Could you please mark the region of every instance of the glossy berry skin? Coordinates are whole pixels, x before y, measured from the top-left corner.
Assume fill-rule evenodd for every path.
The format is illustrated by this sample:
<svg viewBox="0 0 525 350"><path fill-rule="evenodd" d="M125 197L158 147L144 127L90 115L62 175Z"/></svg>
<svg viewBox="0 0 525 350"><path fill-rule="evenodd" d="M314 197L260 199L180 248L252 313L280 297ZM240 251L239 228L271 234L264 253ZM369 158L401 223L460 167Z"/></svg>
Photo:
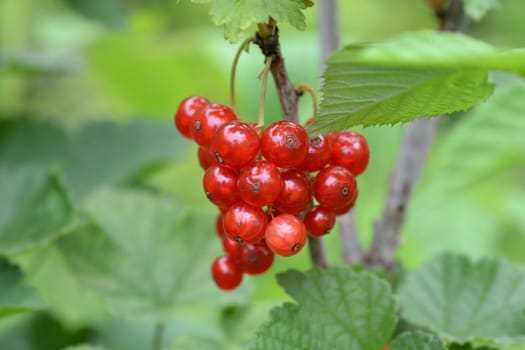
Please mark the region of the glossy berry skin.
<svg viewBox="0 0 525 350"><path fill-rule="evenodd" d="M191 135L195 142L202 147L209 149L215 132L221 126L227 122L237 119L237 116L231 108L220 104L210 104L199 109L195 112L192 118L190 127Z"/></svg>
<svg viewBox="0 0 525 350"><path fill-rule="evenodd" d="M222 244L224 252L228 255L232 257L236 258L238 250L242 247L242 245L231 239L227 237L223 237L222 240Z"/></svg>
<svg viewBox="0 0 525 350"><path fill-rule="evenodd" d="M354 208L358 196L358 192L357 192L353 200L347 205L343 207L339 208L333 210L333 212L336 216L340 216L345 214L349 212L350 210Z"/></svg>
<svg viewBox="0 0 525 350"><path fill-rule="evenodd" d="M287 213L295 215L305 210L310 203L312 194L310 182L308 178L301 172L294 170L290 170L281 173L281 177L283 185L277 199L273 202L273 206L282 213Z"/></svg>
<svg viewBox="0 0 525 350"><path fill-rule="evenodd" d="M223 214L221 213L220 212L217 216L215 224L215 227L217 235L221 238L225 237L225 233L223 223Z"/></svg>
<svg viewBox="0 0 525 350"><path fill-rule="evenodd" d="M260 241L259 243L243 245L237 250L236 260L244 273L254 275L261 274L269 270L273 263L274 259L274 254L268 247L264 240Z"/></svg>
<svg viewBox="0 0 525 350"><path fill-rule="evenodd" d="M191 126L191 121L195 111L201 108L210 104L209 100L203 97L199 96L190 96L183 100L179 106L177 111L174 116L174 123L178 131L185 137L189 139L192 139L190 128Z"/></svg>
<svg viewBox="0 0 525 350"><path fill-rule="evenodd" d="M279 167L290 168L299 165L307 156L309 144L308 136L304 128L300 125L290 121L282 120L272 124L265 130L261 136L261 151L264 157Z"/></svg>
<svg viewBox="0 0 525 350"><path fill-rule="evenodd" d="M242 202L238 202L230 207L226 212L223 219L226 236L238 243L247 244L256 243L264 237L265 230L267 221L266 214L262 209Z"/></svg>
<svg viewBox="0 0 525 350"><path fill-rule="evenodd" d="M221 165L212 165L207 169L203 178L203 185L206 196L211 202L219 207L228 207L240 200L237 185L238 177L236 171L229 167Z"/></svg>
<svg viewBox="0 0 525 350"><path fill-rule="evenodd" d="M325 167L330 162L332 154L331 145L330 141L326 136L320 135L309 141L309 145L308 152L307 156L303 162L297 166L297 169L310 172L314 172L319 170Z"/></svg>
<svg viewBox="0 0 525 350"><path fill-rule="evenodd" d="M232 290L238 287L241 283L243 278L243 274L241 269L239 265L235 262L234 258L229 256L221 256L216 259L213 263L211 269L212 276L216 284L220 289L225 290Z"/></svg>
<svg viewBox="0 0 525 350"><path fill-rule="evenodd" d="M291 256L296 254L305 246L307 239L307 232L304 223L298 218L290 214L281 214L273 219L268 225L265 234L265 241L269 248L275 253L282 256Z"/></svg>
<svg viewBox="0 0 525 350"><path fill-rule="evenodd" d="M304 219L304 223L308 233L313 236L319 237L325 234L329 233L335 224L336 218L335 214L331 211L323 207L319 206L314 206L305 214Z"/></svg>
<svg viewBox="0 0 525 350"><path fill-rule="evenodd" d="M259 136L254 128L247 124L238 120L234 120L224 124L216 131L212 139L211 148L212 152L218 163L225 164L230 166L235 169L239 169L243 167L254 160L259 151Z"/></svg>
<svg viewBox="0 0 525 350"><path fill-rule="evenodd" d="M354 199L357 194L357 184L355 178L350 171L345 168L338 166L331 166L321 170L316 177L314 183L314 193L315 197L322 207L332 210L342 208L350 204Z"/></svg>
<svg viewBox="0 0 525 350"><path fill-rule="evenodd" d="M354 176L357 176L363 173L367 167L369 159L369 148L366 139L359 133L348 131L343 131L334 134L332 145L332 149L331 164L341 166L351 171Z"/></svg>
<svg viewBox="0 0 525 350"><path fill-rule="evenodd" d="M241 169L238 179L238 187L240 196L243 201L254 206L262 207L271 203L278 197L282 186L281 174L276 166L268 161L263 160L261 161L256 161L249 165Z"/></svg>
<svg viewBox="0 0 525 350"><path fill-rule="evenodd" d="M206 170L212 165L217 165L218 163L215 158L212 152L202 147L198 147L198 157L199 163L202 169Z"/></svg>

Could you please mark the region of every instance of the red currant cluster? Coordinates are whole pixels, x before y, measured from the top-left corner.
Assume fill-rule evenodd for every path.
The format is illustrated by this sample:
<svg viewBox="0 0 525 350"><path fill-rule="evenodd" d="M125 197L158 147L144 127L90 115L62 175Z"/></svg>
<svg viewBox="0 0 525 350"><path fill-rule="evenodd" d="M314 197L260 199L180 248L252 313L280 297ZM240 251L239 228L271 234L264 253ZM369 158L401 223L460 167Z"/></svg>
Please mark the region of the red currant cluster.
<svg viewBox="0 0 525 350"><path fill-rule="evenodd" d="M259 134L257 125L239 121L235 112L227 106L211 103L201 96L191 96L182 101L174 117L176 127L183 136L194 141L199 145L198 156L200 164L205 171L203 186L207 198L220 209L216 229L222 241L226 255L216 259L212 266L212 275L218 287L225 290L235 289L241 283L243 274L262 274L271 267L275 254L287 257L296 254L306 245L307 235L320 236L329 232L335 224L336 216L348 212L354 205L358 194L355 176L360 175L367 167L369 156L368 144L363 136L354 132L346 131L317 136L310 140L303 126L293 122L284 120L271 124ZM314 205L313 196L318 204Z"/></svg>

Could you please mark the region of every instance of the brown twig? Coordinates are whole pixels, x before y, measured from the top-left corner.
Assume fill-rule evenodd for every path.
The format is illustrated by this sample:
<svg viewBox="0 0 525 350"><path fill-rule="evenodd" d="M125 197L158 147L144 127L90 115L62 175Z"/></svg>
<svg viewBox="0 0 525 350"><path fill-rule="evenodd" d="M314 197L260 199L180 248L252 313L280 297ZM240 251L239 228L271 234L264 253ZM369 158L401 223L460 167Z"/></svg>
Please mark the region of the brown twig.
<svg viewBox="0 0 525 350"><path fill-rule="evenodd" d="M415 120L409 124L405 132L401 147L396 164L391 176L389 191L382 216L374 224L374 235L371 248L366 257L368 266L379 266L391 271L395 266L395 252L400 240L400 231L404 223L407 209L413 189L419 178L437 129L439 118ZM440 22L440 31L456 31L464 28L465 23L462 0L452 0L446 9L432 7Z"/></svg>
<svg viewBox="0 0 525 350"><path fill-rule="evenodd" d="M281 51L279 37L279 31L274 20L271 17L268 23L262 23L258 24L258 31L255 35L254 43L258 45L265 57L272 57L270 69L276 86L280 101L284 119L292 121L298 122L298 100L303 91L296 91L292 83L289 78ZM308 242L311 260L314 265L321 267L327 267L328 263L324 243L321 238L309 237Z"/></svg>

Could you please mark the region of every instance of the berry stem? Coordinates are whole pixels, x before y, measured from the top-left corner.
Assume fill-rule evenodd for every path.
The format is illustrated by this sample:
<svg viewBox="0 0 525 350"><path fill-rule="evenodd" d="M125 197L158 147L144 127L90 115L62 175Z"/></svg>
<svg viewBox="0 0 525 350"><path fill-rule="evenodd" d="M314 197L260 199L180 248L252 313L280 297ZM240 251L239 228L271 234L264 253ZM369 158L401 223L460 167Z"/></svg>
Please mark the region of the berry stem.
<svg viewBox="0 0 525 350"><path fill-rule="evenodd" d="M318 115L318 98L317 94L315 90L311 85L304 83L299 83L295 85L294 84L294 88L297 92L299 96L300 95L304 94L304 92L308 92L311 96L313 103L313 114L312 118Z"/></svg>
<svg viewBox="0 0 525 350"><path fill-rule="evenodd" d="M262 80L261 92L260 97L258 116L258 122L257 127L261 129L261 133L265 123L265 112L264 114L265 106L265 102L267 87L267 82L270 69L273 59L272 55L265 58L265 66L259 75L258 78Z"/></svg>
<svg viewBox="0 0 525 350"><path fill-rule="evenodd" d="M230 104L232 109L236 110L235 89L235 79L238 62L241 55L243 51L247 51L250 45L253 41L253 37L249 37L244 40L239 47L235 55L232 65L230 75Z"/></svg>

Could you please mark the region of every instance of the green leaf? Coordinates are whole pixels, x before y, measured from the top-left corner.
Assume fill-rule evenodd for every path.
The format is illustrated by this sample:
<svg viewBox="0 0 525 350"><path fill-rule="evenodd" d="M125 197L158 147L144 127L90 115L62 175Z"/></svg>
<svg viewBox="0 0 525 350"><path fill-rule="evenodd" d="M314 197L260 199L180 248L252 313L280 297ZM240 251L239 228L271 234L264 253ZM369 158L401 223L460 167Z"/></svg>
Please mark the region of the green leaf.
<svg viewBox="0 0 525 350"><path fill-rule="evenodd" d="M49 174L41 168L33 167L0 167L0 205L2 209L0 213L0 255L6 255L15 254L47 242L66 232L73 222L74 218L74 211L67 194L57 175Z"/></svg>
<svg viewBox="0 0 525 350"><path fill-rule="evenodd" d="M440 33L424 31L408 34L377 44L349 46L335 53L329 60L325 74L319 115L308 130L317 133L349 128L358 125L367 126L407 122L417 118L434 116L468 109L478 102L488 97L492 92L492 85L487 82L488 70L500 70L525 74L525 49L502 51L482 42L457 33Z"/></svg>
<svg viewBox="0 0 525 350"><path fill-rule="evenodd" d="M92 0L88 1L80 0L63 0L75 10L86 17L92 19L99 21L107 26L119 28L125 26L127 21L125 9L119 0Z"/></svg>
<svg viewBox="0 0 525 350"><path fill-rule="evenodd" d="M104 348L96 346L88 345L78 345L76 346L68 347L62 350L104 350Z"/></svg>
<svg viewBox="0 0 525 350"><path fill-rule="evenodd" d="M481 19L491 10L495 8L499 7L499 0L464 0L464 5L465 11L469 17L477 21Z"/></svg>
<svg viewBox="0 0 525 350"><path fill-rule="evenodd" d="M166 319L181 305L202 303L219 304L226 302L239 302L243 292L229 293L220 292L213 284L208 267L218 252L218 243L215 239L212 219L188 215L181 206L171 201L140 192L130 192L111 190L101 190L88 197L85 210L95 223L77 231L59 241L60 248L71 268L86 288L98 294L115 313L129 317L162 320Z"/></svg>
<svg viewBox="0 0 525 350"><path fill-rule="evenodd" d="M441 256L425 264L418 270L409 274L407 279L400 291L400 300L404 317L412 323L431 329L447 340L458 342L478 341L497 344L512 344L525 342L525 267L514 265L504 260L486 259L473 263L464 257L450 254Z"/></svg>
<svg viewBox="0 0 525 350"><path fill-rule="evenodd" d="M395 338L389 346L389 350L446 350L446 349L442 342L437 338L430 334L421 332L408 332L400 335Z"/></svg>
<svg viewBox="0 0 525 350"><path fill-rule="evenodd" d="M253 345L253 349L306 349L310 350L333 349L377 350L389 340L396 323L396 305L388 283L371 274L342 268L332 268L327 270L315 269L306 273L293 270L278 275L279 282L292 297L297 301L299 305L286 304L272 313L271 321L260 329L257 340Z"/></svg>
<svg viewBox="0 0 525 350"><path fill-rule="evenodd" d="M28 312L44 308L44 303L38 296L35 289L25 286L22 281L22 275L17 267L11 265L6 261L2 259L0 262L0 318L20 313Z"/></svg>
<svg viewBox="0 0 525 350"><path fill-rule="evenodd" d="M446 193L470 186L485 179L494 173L511 168L523 162L525 158L525 106L523 102L525 98L525 85L508 89L496 94L484 104L475 109L463 118L459 123L447 136L443 145L435 157L438 162L430 173L431 175L427 188L434 189L440 193ZM454 173L453 177L444 175Z"/></svg>
<svg viewBox="0 0 525 350"><path fill-rule="evenodd" d="M246 30L256 31L255 23L267 23L270 16L278 22L286 22L300 30L306 29L305 17L301 10L307 9L307 3L303 0L215 0L212 5L210 12L213 22L217 25L224 25L224 32L225 38L232 42L238 41Z"/></svg>

